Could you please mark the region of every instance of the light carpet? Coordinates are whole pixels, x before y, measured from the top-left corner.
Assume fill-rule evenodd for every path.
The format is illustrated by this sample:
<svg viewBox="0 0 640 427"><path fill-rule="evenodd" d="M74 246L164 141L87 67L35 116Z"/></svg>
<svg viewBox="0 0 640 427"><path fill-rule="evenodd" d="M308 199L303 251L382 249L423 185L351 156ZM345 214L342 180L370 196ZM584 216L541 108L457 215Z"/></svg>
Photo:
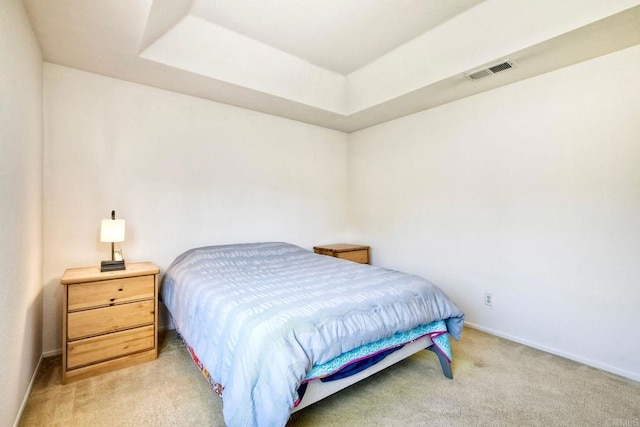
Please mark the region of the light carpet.
<svg viewBox="0 0 640 427"><path fill-rule="evenodd" d="M420 352L406 360L292 415L289 426L423 426L581 426L640 427L640 383L471 329L465 328L461 342L452 341L454 380L445 379L435 355L427 351ZM44 359L20 422L20 426L223 426L221 401L214 393L173 330L161 335L159 358L155 361L65 385L60 384L61 356Z"/></svg>

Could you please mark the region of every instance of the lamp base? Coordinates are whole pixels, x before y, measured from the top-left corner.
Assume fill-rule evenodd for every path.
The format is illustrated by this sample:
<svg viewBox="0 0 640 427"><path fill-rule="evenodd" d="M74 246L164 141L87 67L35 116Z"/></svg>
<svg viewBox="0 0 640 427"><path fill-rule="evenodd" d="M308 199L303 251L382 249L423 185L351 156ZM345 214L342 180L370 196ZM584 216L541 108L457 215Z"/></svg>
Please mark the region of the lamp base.
<svg viewBox="0 0 640 427"><path fill-rule="evenodd" d="M125 270L125 264L124 260L116 261L110 260L106 260L108 261L101 261L101 272L124 270Z"/></svg>

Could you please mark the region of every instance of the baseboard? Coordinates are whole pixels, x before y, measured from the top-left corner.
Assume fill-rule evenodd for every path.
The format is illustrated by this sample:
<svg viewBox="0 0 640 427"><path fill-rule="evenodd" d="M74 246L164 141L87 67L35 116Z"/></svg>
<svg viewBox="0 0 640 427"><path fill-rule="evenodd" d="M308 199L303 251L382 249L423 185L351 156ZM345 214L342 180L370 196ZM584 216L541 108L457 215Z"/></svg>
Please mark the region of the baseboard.
<svg viewBox="0 0 640 427"><path fill-rule="evenodd" d="M24 396L20 407L13 425L13 427L17 427L20 421L23 412L25 408L29 398L32 389L34 384L41 365L45 355L41 355L35 369L31 379Z"/></svg>
<svg viewBox="0 0 640 427"><path fill-rule="evenodd" d="M62 349L60 348L52 350L44 352L43 351L42 358L46 358L61 355L62 353Z"/></svg>
<svg viewBox="0 0 640 427"><path fill-rule="evenodd" d="M534 342L507 334L498 331L465 321L465 326L502 338L561 357L611 373L630 379L634 381L640 382L640 374L624 370L586 358L565 352Z"/></svg>

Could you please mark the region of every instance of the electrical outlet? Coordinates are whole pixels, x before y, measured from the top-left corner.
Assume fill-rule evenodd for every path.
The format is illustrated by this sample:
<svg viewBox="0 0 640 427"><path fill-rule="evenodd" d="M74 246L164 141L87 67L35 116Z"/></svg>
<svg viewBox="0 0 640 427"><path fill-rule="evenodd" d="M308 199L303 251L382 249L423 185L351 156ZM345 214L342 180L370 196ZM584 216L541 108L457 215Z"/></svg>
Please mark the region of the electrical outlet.
<svg viewBox="0 0 640 427"><path fill-rule="evenodd" d="M484 295L484 304L488 306L493 306L493 297L492 293L490 293L486 292Z"/></svg>

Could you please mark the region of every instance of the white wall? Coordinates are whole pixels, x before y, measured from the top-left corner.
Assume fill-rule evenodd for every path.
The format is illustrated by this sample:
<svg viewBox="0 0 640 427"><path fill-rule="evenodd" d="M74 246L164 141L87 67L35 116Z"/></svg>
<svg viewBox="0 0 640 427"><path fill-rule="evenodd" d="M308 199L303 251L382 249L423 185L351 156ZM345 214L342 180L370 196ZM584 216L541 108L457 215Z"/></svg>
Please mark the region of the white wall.
<svg viewBox="0 0 640 427"><path fill-rule="evenodd" d="M640 46L619 52L351 134L349 149L352 240L372 245L373 264L419 273L435 282L460 304L470 322L485 330L639 380L640 336L636 330L640 320L640 87ZM483 306L484 292L494 293L494 307Z"/></svg>
<svg viewBox="0 0 640 427"><path fill-rule="evenodd" d="M31 380L41 356L42 344L42 296L41 275L42 245L41 217L42 209L42 61L39 49L21 2L17 0L0 1L0 244L0 326L0 375L3 391L0 395L0 425L9 426L15 422Z"/></svg>
<svg viewBox="0 0 640 427"><path fill-rule="evenodd" d="M313 245L343 239L347 229L347 134L196 98L45 63L44 251L44 348L46 352L61 349L61 276L66 268L98 264L110 256L110 244L99 242L99 224L115 208L117 216L126 220L126 241L121 245L126 261L153 261L164 271L175 257L191 247L234 242L267 241L287 241L310 249Z"/></svg>

